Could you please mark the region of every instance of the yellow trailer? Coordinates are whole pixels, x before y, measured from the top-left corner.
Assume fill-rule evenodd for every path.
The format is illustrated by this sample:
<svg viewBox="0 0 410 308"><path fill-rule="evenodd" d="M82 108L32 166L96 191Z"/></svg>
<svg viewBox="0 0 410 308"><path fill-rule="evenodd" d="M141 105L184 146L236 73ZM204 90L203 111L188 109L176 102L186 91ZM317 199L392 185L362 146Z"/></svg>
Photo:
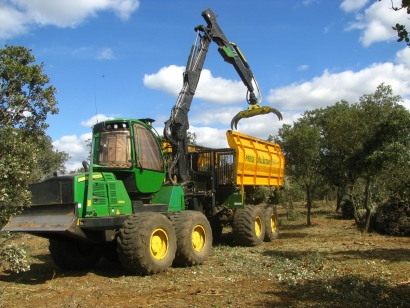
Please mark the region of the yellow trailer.
<svg viewBox="0 0 410 308"><path fill-rule="evenodd" d="M268 186L283 187L285 159L278 144L253 137L234 131L228 130L226 134L229 146L236 151L236 164L237 168L236 183L240 186L245 186L249 185L254 186Z"/></svg>
<svg viewBox="0 0 410 308"><path fill-rule="evenodd" d="M212 198L211 202L212 206L213 212L217 211L216 207L245 208L245 193L252 191L254 187L263 186L281 188L284 182L284 172L285 160L279 145L275 143L264 140L240 133L236 131L228 130L226 133L229 148L223 148L217 149L194 146L189 146L189 154L186 159L189 163L190 174L190 178L192 185L192 198L198 198L199 195L204 195ZM178 170L168 170L172 180ZM205 201L201 203L209 203Z"/></svg>
<svg viewBox="0 0 410 308"><path fill-rule="evenodd" d="M284 156L278 144L257 138L228 129L226 133L229 148L216 149L196 146L188 146L188 154L184 158L187 163L189 176L188 181L179 183L185 188L186 205L188 210L204 212L210 221L214 240L220 236L224 225L231 225L235 242L242 245L251 246L259 245L263 240L268 241L274 240L278 235L276 208L272 204L258 205L247 204L249 199L247 195L256 187L263 186L281 188L284 183L284 171L285 161ZM171 163L168 168L167 183L176 184L176 177L179 168Z"/></svg>

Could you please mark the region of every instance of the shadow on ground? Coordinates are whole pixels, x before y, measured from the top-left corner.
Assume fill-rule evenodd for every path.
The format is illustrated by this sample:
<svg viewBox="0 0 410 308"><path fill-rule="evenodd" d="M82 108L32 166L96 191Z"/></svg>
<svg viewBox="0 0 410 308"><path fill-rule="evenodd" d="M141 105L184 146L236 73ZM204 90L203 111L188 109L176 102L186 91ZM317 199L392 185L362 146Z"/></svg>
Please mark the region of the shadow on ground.
<svg viewBox="0 0 410 308"><path fill-rule="evenodd" d="M334 255L338 255L343 256L344 259L365 259L367 260L372 259L383 260L387 261L394 262L410 261L410 248L408 249L403 248L399 249L390 249L380 248L374 247L376 248L370 248L366 250L359 250L355 249L333 252L330 254Z"/></svg>
<svg viewBox="0 0 410 308"><path fill-rule="evenodd" d="M272 296L272 300L261 302L259 304L264 307L410 307L410 293L407 285L399 285L393 286L381 279L364 280L358 276L353 275L349 275L329 280L314 280L291 286L277 287L280 289L264 293Z"/></svg>
<svg viewBox="0 0 410 308"><path fill-rule="evenodd" d="M41 284L59 277L80 277L85 276L90 273L92 273L98 276L109 278L115 278L123 276L136 276L125 271L122 267L120 263L109 262L102 257L100 261L96 266L87 270L76 271L68 270L63 270L55 265L50 256L45 254L46 255L38 255L34 257L43 263L32 263L29 271L17 273L10 271L5 271L4 275L0 275L0 281L5 282L16 282L29 285L34 285Z"/></svg>

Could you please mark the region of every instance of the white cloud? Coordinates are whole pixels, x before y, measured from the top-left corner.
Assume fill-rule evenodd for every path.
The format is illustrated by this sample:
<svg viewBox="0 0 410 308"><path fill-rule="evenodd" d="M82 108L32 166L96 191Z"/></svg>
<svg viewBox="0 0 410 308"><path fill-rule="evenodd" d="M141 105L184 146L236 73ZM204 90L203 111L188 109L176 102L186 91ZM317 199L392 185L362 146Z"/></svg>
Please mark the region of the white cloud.
<svg viewBox="0 0 410 308"><path fill-rule="evenodd" d="M67 171L71 171L82 167L81 161L88 159L90 149L86 146L86 141L91 138L91 131L90 133L82 134L79 138L75 135L65 136L61 137L60 139L53 142L53 146L59 151L63 151L69 154L71 158L69 160L66 164Z"/></svg>
<svg viewBox="0 0 410 308"><path fill-rule="evenodd" d="M396 53L396 62L406 65L408 69L409 68L410 70L410 48L406 48L408 47L405 48L401 50Z"/></svg>
<svg viewBox="0 0 410 308"><path fill-rule="evenodd" d="M104 60L108 60L115 59L113 52L111 48L104 48L100 50L98 56L97 54L97 59Z"/></svg>
<svg viewBox="0 0 410 308"><path fill-rule="evenodd" d="M145 74L143 78L143 82L146 87L153 89L161 90L166 92L174 96L177 96L181 89L182 85L182 77L185 69L186 68L174 65L169 65L171 66L161 68L158 72L151 75Z"/></svg>
<svg viewBox="0 0 410 308"><path fill-rule="evenodd" d="M26 33L28 31L27 27L25 23L25 16L24 14L2 2L0 2L0 18L1 22L0 27L0 39L7 39L13 37L17 35Z"/></svg>
<svg viewBox="0 0 410 308"><path fill-rule="evenodd" d="M372 43L382 41L397 39L397 32L391 29L396 23L405 24L408 22L408 16L405 10L393 11L391 8L391 1L383 1L379 2L375 2L365 10L364 14L356 14L356 22L351 23L346 29L347 30L358 29L363 31L360 37L360 42L365 46L370 46Z"/></svg>
<svg viewBox="0 0 410 308"><path fill-rule="evenodd" d="M310 67L309 66L305 64L300 66L297 68L297 71L301 71L306 70Z"/></svg>
<svg viewBox="0 0 410 308"><path fill-rule="evenodd" d="M356 103L361 95L374 93L379 84L383 82L387 85L391 85L395 94L401 95L404 99L403 105L410 109L410 100L406 98L410 95L410 49L405 47L396 54L395 63L376 63L359 71L347 71L336 73L325 70L322 75L314 78L306 82L294 83L287 86L270 90L264 105L268 104L280 110L283 115L284 121L278 121L276 115L270 114L240 120L238 124L238 130L242 133L263 139L267 139L269 135L276 135L279 128L284 124L291 124L298 119L303 111L333 105L338 101L344 99L351 103ZM244 87L242 83L213 77L209 71L203 76L209 83L208 87L215 88L210 84L226 81L226 87L240 85L240 95L234 99L230 89L218 89L217 93L221 98L225 95L231 96L231 102L242 102L241 106L225 106L204 103L192 105L189 121L191 125L190 131L196 133L198 145L216 148L222 148L227 147L226 130L230 128L230 122L234 115L247 107L243 100ZM162 69L153 75L144 75L144 84L148 87L161 90L177 96L182 86L182 75L184 68L173 65ZM73 157L67 165L68 171L81 167L81 161L88 157L88 151L84 141L91 137L90 133L79 136L65 136L53 143L58 150L65 151ZM100 121L111 118L100 114L80 123L83 125L89 127L96 123L96 117ZM212 102L212 96L198 91L196 97L201 93L203 99ZM157 131L161 133L163 128L158 126ZM167 114L163 119L169 119Z"/></svg>
<svg viewBox="0 0 410 308"><path fill-rule="evenodd" d="M31 26L40 26L51 25L63 28L68 27L75 27L81 24L89 17L95 17L99 11L107 10L112 11L121 19L124 21L128 20L133 12L138 9L140 4L139 0L94 0L90 1L76 0L8 0L0 2L0 20L2 21L0 25L0 39L6 39L26 33Z"/></svg>
<svg viewBox="0 0 410 308"><path fill-rule="evenodd" d="M243 108L239 107L223 107L215 108L212 106L206 110L202 105L201 108L201 112L194 114L191 111L189 122L192 124L197 125L201 124L202 125L208 125L220 123L225 126L229 126L230 122L234 115L235 115L240 111L247 108L249 106L244 103Z"/></svg>
<svg viewBox="0 0 410 308"><path fill-rule="evenodd" d="M195 94L195 98L205 100L217 104L228 104L243 101L247 90L242 81L238 81L230 80L219 77L213 77L210 71L206 69L203 69L201 75ZM157 73L151 74L145 74L143 80L145 86L152 89L162 90L172 95L177 96L181 90L183 83L183 74L185 67L170 65L170 66L161 68Z"/></svg>
<svg viewBox="0 0 410 308"><path fill-rule="evenodd" d="M410 100L406 98L410 95L410 49L405 48L397 52L395 63L376 63L359 71L347 71L336 73L325 70L322 75L305 82L291 84L287 86L270 90L264 105L268 104L280 110L285 120L279 121L274 113L240 120L238 124L238 130L242 133L266 140L269 135L276 135L279 128L284 124L291 124L298 119L303 111L332 105L344 99L351 103L356 103L361 95L374 93L379 84L383 82L387 85L391 85L395 94L401 95L404 99L403 105L410 110ZM241 110L246 109L247 105L235 106L216 106L212 104L203 103L192 107L189 120L191 125L190 131L196 133L198 145L216 148L222 148L227 147L226 130L230 128L230 120ZM89 156L84 141L89 138L91 134L86 134L79 137L73 136L65 136L55 142L54 146L59 150L65 151L73 157L67 165L69 170L81 167L81 161ZM174 74L181 75L183 69L176 66L171 66L163 69L165 71L163 75L159 72L153 75L146 75L144 81L152 87L177 95L179 90L181 85L175 86L178 90L173 90L171 86L176 78L171 76L170 71L175 70ZM96 123L96 116L80 124L89 127ZM98 120L102 121L110 117L98 114ZM158 127L157 131L162 132L163 127ZM149 76L155 76L150 81Z"/></svg>
<svg viewBox="0 0 410 308"><path fill-rule="evenodd" d="M109 7L115 10L117 16L124 21L128 20L133 12L139 8L140 2L139 0L114 0L110 1L109 6Z"/></svg>
<svg viewBox="0 0 410 308"><path fill-rule="evenodd" d="M349 12L358 10L365 6L367 4L368 0L345 0L341 3L340 8L342 9L346 12Z"/></svg>
<svg viewBox="0 0 410 308"><path fill-rule="evenodd" d="M73 135L63 136L59 139L53 142L54 147L59 151L63 151L69 154L71 158L69 160L66 164L67 171L71 171L82 167L82 161L88 159L90 149L87 146L86 141L92 137L92 133L90 132L80 135L81 136ZM96 124L96 123L110 119L114 117L110 117L103 114L99 114L94 116L87 120L81 122L81 125L89 128Z"/></svg>
<svg viewBox="0 0 410 308"><path fill-rule="evenodd" d="M276 135L280 127L284 124L291 124L301 115L293 112L288 112L280 110L285 120L279 121L276 115L272 113L263 115L259 115L254 117L249 118L240 120L237 127L239 132L252 136L265 140L271 135Z"/></svg>
<svg viewBox="0 0 410 308"><path fill-rule="evenodd" d="M271 105L280 110L299 111L308 110L328 106L344 99L351 103L356 103L361 95L373 93L378 85L383 82L387 85L392 86L394 93L400 95L404 98L410 95L410 51L406 48L397 53L396 58L398 64L388 63L377 63L357 72L351 71L346 71L339 73L331 73L326 69L321 76L313 78L310 82L296 83L281 88L271 89L267 100ZM410 107L406 99L403 105Z"/></svg>
<svg viewBox="0 0 410 308"><path fill-rule="evenodd" d="M91 127L96 124L103 121L115 118L113 117L107 116L103 114L98 114L85 121L83 121L82 120L81 125L87 127Z"/></svg>
<svg viewBox="0 0 410 308"><path fill-rule="evenodd" d="M306 7L307 6L311 4L311 3L315 1L316 0L304 0L303 3Z"/></svg>
<svg viewBox="0 0 410 308"><path fill-rule="evenodd" d="M196 142L197 145L214 148L224 148L228 147L228 145L226 139L226 130L218 129L210 127L193 127L191 126L189 130L190 132L194 132L195 133L197 137Z"/></svg>
<svg viewBox="0 0 410 308"><path fill-rule="evenodd" d="M276 135L279 127L285 124L291 124L298 119L303 111L329 106L344 99L351 103L356 103L361 95L374 93L379 84L383 83L392 86L394 93L402 96L406 107L410 108L410 101L406 98L410 93L410 49L405 48L396 54L396 63L376 63L359 71L346 71L335 74L326 69L323 74L306 82L294 83L281 88L271 89L265 103L280 110L284 117L284 121L279 121L274 114L270 114L247 119L240 120L238 124L238 130L242 132L265 140L269 135ZM241 94L237 101L244 104L229 107L204 104L192 106L189 120L192 129L199 136L197 141L198 145L210 146L210 143L221 144L226 142L221 130L211 127L220 125L229 129L231 120L240 110L247 109ZM184 68L176 66L170 66L161 69L158 73L144 76L144 84L149 87L165 91L176 96L180 90L183 82L176 82L178 76L181 76ZM209 82L216 82L220 79L213 78L210 72L205 75ZM204 94L201 98L212 101ZM307 68L307 65L302 65L299 69ZM242 89L244 85L240 84Z"/></svg>

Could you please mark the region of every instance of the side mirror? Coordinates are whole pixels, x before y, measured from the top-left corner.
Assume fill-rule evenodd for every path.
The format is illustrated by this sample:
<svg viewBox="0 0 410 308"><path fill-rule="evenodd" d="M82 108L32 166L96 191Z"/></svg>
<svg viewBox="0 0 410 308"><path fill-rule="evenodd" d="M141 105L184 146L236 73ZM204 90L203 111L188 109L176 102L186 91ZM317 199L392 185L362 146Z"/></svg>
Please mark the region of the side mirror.
<svg viewBox="0 0 410 308"><path fill-rule="evenodd" d="M85 172L89 172L89 168L90 166L88 162L86 161L82 161L82 165L85 171Z"/></svg>

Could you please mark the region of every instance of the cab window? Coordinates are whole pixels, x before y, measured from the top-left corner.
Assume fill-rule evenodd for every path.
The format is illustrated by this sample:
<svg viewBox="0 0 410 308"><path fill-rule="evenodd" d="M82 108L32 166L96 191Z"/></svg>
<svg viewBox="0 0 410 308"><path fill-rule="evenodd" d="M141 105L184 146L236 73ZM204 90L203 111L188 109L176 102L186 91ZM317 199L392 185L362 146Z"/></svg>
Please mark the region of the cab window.
<svg viewBox="0 0 410 308"><path fill-rule="evenodd" d="M131 151L129 135L129 130L117 130L115 131L110 131L101 133L100 141L99 146L99 164L105 165L106 167L113 168L131 168L132 165L131 160Z"/></svg>
<svg viewBox="0 0 410 308"><path fill-rule="evenodd" d="M160 151L159 146L155 138L151 132L147 128L140 124L136 123L133 125L134 129L134 140L136 152L137 167L163 172L164 168L163 159Z"/></svg>

